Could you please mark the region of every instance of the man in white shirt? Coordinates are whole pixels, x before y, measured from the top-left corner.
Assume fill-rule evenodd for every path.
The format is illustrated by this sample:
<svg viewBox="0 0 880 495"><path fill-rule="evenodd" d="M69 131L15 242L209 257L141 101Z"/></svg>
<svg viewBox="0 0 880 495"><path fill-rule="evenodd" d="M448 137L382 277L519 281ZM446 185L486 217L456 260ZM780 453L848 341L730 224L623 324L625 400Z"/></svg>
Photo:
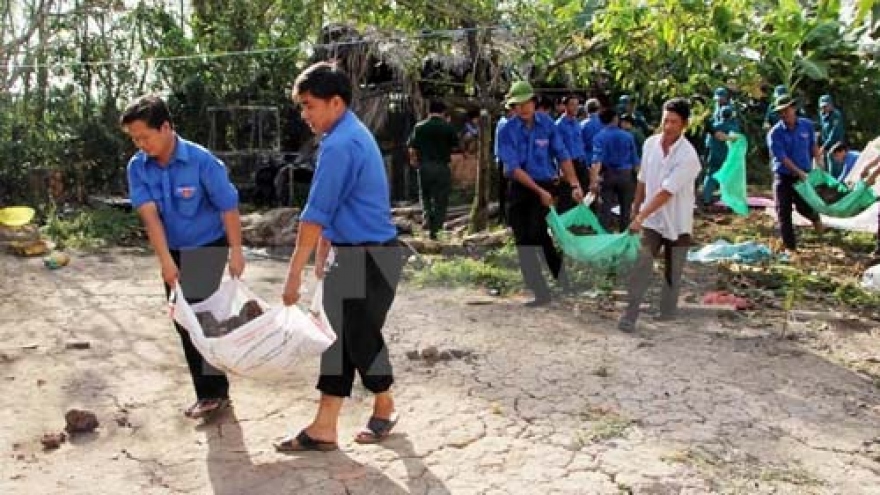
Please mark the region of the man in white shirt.
<svg viewBox="0 0 880 495"><path fill-rule="evenodd" d="M654 258L663 250L665 263L665 280L661 297L659 320L672 320L676 317L681 276L691 238L695 200L694 185L701 168L698 154L684 135L690 115L690 105L685 98L674 98L663 104L662 133L648 138L644 145L636 192L632 207L632 218L629 230L641 234L641 250L637 261L631 272L628 285L628 306L617 325L620 330L628 332L633 331L639 315L639 308L652 279Z"/></svg>

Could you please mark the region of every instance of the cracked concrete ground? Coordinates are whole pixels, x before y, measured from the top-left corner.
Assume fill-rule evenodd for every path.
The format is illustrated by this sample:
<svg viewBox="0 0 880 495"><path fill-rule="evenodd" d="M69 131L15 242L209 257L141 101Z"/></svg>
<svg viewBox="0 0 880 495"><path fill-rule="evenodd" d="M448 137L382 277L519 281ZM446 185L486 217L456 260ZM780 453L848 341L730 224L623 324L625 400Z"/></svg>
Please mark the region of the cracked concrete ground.
<svg viewBox="0 0 880 495"><path fill-rule="evenodd" d="M406 494L503 494L548 493L615 494L795 493L880 494L880 388L864 377L808 349L741 322L734 325L710 316L688 316L683 322L645 329L632 336L614 330L614 321L558 304L541 310L526 310L514 299L492 299L463 290L401 288L385 329L397 375L396 395L402 418L395 434L382 445L362 446L350 441L370 414L370 396L359 387L342 412L340 452L285 456L272 451L272 439L306 425L314 411L316 362L308 362L287 381L267 383L233 378L234 411L206 424L192 423L180 414L193 396L178 342L168 319L153 257L113 250L103 255L79 256L65 270L47 271L39 261L0 257L4 295L0 303L0 389L5 405L0 411L0 493L138 494ZM102 426L92 435L75 437L58 450L43 453L39 441L41 434L62 429L64 411L76 407L96 411ZM252 260L245 278L256 292L276 302L286 268L282 261ZM434 362L407 358L407 352L428 347L471 351L463 358ZM863 330L859 336L879 358L876 329ZM89 341L90 349L65 349L70 341Z"/></svg>

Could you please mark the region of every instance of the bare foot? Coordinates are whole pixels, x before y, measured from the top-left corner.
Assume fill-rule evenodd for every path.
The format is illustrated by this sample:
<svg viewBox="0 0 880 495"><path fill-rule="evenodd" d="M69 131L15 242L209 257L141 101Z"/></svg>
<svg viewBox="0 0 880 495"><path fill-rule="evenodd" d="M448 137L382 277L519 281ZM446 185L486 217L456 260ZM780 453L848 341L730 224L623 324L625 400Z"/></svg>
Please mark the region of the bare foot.
<svg viewBox="0 0 880 495"><path fill-rule="evenodd" d="M373 412L372 416L381 419L389 419L394 414L395 410L394 401L390 393L382 393L375 396Z"/></svg>

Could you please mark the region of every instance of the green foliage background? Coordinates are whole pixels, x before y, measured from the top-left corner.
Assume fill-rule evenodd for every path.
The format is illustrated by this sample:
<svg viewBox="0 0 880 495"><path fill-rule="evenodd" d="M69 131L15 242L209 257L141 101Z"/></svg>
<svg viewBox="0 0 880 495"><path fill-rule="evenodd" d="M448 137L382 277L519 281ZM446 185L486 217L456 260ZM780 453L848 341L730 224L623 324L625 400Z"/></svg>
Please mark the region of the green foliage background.
<svg viewBox="0 0 880 495"><path fill-rule="evenodd" d="M135 95L157 91L169 97L181 134L207 144L210 129L206 108L216 105L251 104L279 106L282 117L282 147L292 151L306 134L287 95L294 77L309 61L324 25L342 21L389 43L406 43L414 51L393 64L417 81L426 56L464 59L465 73L450 75L449 94L488 102L503 94L510 80L524 76L542 87L575 88L611 103L622 93L634 94L649 118L656 120L661 101L675 95L692 96L697 104L693 132L699 137L702 120L710 112L712 88L723 84L734 91L751 143L764 142L762 125L768 92L777 84L788 84L798 97L806 114L815 117L817 96L829 91L846 114L849 140L858 148L878 134L880 82L876 60L879 10L873 1L736 0L695 1L631 0L477 0L466 2L355 0L193 0L180 11L147 0L130 7L117 0L78 0L70 2L27 0L0 5L0 16L19 19L16 26L4 24L0 68L0 204L43 200L34 196L33 171L61 169L68 184L88 193L125 193L124 166L134 149L116 125L122 107ZM750 155L750 181L766 185L766 150L756 145Z"/></svg>

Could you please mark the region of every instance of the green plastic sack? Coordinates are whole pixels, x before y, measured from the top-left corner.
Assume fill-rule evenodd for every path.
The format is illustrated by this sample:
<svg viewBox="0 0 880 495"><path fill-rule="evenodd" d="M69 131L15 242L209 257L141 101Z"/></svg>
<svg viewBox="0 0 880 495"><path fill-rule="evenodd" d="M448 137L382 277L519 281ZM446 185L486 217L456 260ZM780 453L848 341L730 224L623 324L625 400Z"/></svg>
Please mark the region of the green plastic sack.
<svg viewBox="0 0 880 495"><path fill-rule="evenodd" d="M827 216L841 218L853 217L870 207L878 199L872 187L860 179L850 190L845 184L838 181L825 171L815 167L808 175L807 179L799 182L794 186L799 195L815 210L819 213ZM820 187L834 188L841 193L841 197L831 204L825 202L816 190Z"/></svg>
<svg viewBox="0 0 880 495"><path fill-rule="evenodd" d="M748 145L746 137L740 133L737 140L727 142L728 152L722 167L712 176L720 185L721 199L731 210L740 215L748 215L749 209L747 198L746 175L746 156Z"/></svg>
<svg viewBox="0 0 880 495"><path fill-rule="evenodd" d="M636 260L640 247L640 240L639 236L628 231L617 234L610 234L602 227L594 213L583 203L561 215L557 214L555 207L551 207L547 217L547 222L555 239L565 254L583 263L607 267L627 265L632 263ZM598 233L594 235L576 235L568 229L575 226L588 226Z"/></svg>

